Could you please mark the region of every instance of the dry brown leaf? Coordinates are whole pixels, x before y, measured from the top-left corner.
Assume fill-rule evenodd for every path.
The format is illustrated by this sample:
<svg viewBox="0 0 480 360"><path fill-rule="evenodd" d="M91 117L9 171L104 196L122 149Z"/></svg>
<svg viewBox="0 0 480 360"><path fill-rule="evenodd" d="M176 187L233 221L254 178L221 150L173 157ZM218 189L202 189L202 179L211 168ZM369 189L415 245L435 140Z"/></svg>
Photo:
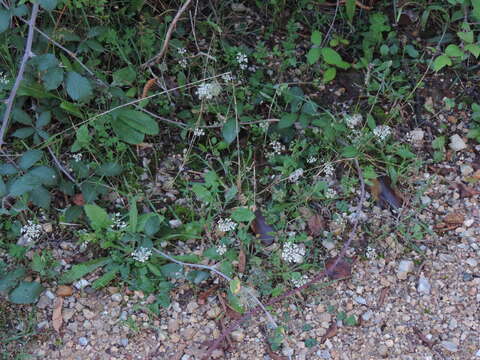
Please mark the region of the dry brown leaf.
<svg viewBox="0 0 480 360"><path fill-rule="evenodd" d="M333 266L336 261L337 257L336 257L328 259L325 263L326 271L326 272L329 278L333 280L336 280L346 278L350 276L351 276L351 264L347 261L343 259L340 259L335 267L333 269Z"/></svg>
<svg viewBox="0 0 480 360"><path fill-rule="evenodd" d="M414 332L419 338L424 345L431 349L432 349L435 344L435 342L430 340L415 326L413 326L413 330Z"/></svg>
<svg viewBox="0 0 480 360"><path fill-rule="evenodd" d="M450 213L444 217L443 222L449 224L463 224L464 220L464 214L460 213Z"/></svg>
<svg viewBox="0 0 480 360"><path fill-rule="evenodd" d="M198 304L202 305L206 303L206 299L214 293L219 287L219 285L215 285L203 292L198 296L198 301L197 299Z"/></svg>
<svg viewBox="0 0 480 360"><path fill-rule="evenodd" d="M57 297L55 300L53 309L52 320L52 325L54 329L58 332L59 332L63 322L62 311L63 305L63 301L64 301L63 297Z"/></svg>
<svg viewBox="0 0 480 360"><path fill-rule="evenodd" d="M56 292L57 296L65 297L70 296L73 294L73 289L71 286L65 285L59 285Z"/></svg>
<svg viewBox="0 0 480 360"><path fill-rule="evenodd" d="M322 344L328 339L333 337L337 335L338 331L338 329L336 321L334 319L331 324L327 331L323 336L320 341L320 344Z"/></svg>
<svg viewBox="0 0 480 360"><path fill-rule="evenodd" d="M480 194L480 192L462 183L458 183L457 186L459 190L460 196L462 198L471 197Z"/></svg>
<svg viewBox="0 0 480 360"><path fill-rule="evenodd" d="M271 233L275 231L271 226L266 223L266 219L262 214L260 210L255 210L255 218L252 223L251 227L257 238L259 238L265 246L269 246L274 242L275 238Z"/></svg>
<svg viewBox="0 0 480 360"><path fill-rule="evenodd" d="M82 206L85 205L85 202L82 194L80 193L73 195L73 200L72 200L74 204L78 206Z"/></svg>
<svg viewBox="0 0 480 360"><path fill-rule="evenodd" d="M322 232L325 228L325 223L323 218L320 214L316 213L315 212L308 220L308 227L312 236L318 236L322 234Z"/></svg>
<svg viewBox="0 0 480 360"><path fill-rule="evenodd" d="M403 200L401 194L397 191L391 188L390 183L390 179L384 177L380 177L380 178L372 180L371 193L374 198L379 202L380 206L385 207L389 206L394 209L400 208L403 204Z"/></svg>
<svg viewBox="0 0 480 360"><path fill-rule="evenodd" d="M244 273L246 268L246 255L243 249L244 248L241 248L239 253L238 260L238 270L240 273Z"/></svg>

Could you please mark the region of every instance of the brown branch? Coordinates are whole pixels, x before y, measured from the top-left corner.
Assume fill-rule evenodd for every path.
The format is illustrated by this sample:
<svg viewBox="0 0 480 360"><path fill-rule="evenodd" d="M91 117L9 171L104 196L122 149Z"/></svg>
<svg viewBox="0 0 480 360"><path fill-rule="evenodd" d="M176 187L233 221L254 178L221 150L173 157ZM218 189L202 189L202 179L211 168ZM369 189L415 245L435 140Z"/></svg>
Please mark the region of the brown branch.
<svg viewBox="0 0 480 360"><path fill-rule="evenodd" d="M165 54L171 37L174 29L180 17L190 4L192 0L186 0L182 7L180 8L171 23L167 31L163 45L159 53L149 60L143 64L142 63L142 68L145 68L149 66L154 62L158 63Z"/></svg>
<svg viewBox="0 0 480 360"><path fill-rule="evenodd" d="M326 269L322 271L311 280L305 284L297 288L292 289L278 296L273 298L264 305L267 306L271 306L297 293L321 280L326 276L328 276L333 273L339 262L345 257L346 253L356 234L359 223L360 216L356 216L354 219L352 230L350 231L348 240L346 241L341 250L334 263ZM203 358L203 360L208 360L213 352L222 342L225 338L229 334L245 321L257 314L261 311L261 307L257 306L237 320L224 331L221 334L212 344ZM353 159L360 180L361 190L359 201L355 209L355 213L359 214L361 212L365 198L365 184L362 171L360 167L357 159Z"/></svg>

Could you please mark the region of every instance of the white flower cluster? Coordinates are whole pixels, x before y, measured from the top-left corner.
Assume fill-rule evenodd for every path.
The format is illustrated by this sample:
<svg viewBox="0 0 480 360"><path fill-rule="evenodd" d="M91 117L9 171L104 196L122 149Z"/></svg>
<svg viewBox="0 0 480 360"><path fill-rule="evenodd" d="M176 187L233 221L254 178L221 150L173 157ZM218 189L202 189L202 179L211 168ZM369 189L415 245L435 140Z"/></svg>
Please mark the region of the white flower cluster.
<svg viewBox="0 0 480 360"><path fill-rule="evenodd" d="M226 245L224 244L219 244L221 245L217 246L216 250L218 255L224 255L226 253L227 249Z"/></svg>
<svg viewBox="0 0 480 360"><path fill-rule="evenodd" d="M196 91L197 97L201 100L205 99L209 100L217 96L221 93L222 88L219 83L214 81L214 82L207 83L203 83L199 85Z"/></svg>
<svg viewBox="0 0 480 360"><path fill-rule="evenodd" d="M22 236L23 236L26 243L29 243L35 241L41 235L42 231L42 226L39 224L34 224L32 220L28 220L26 225L22 226L21 231Z"/></svg>
<svg viewBox="0 0 480 360"><path fill-rule="evenodd" d="M285 146L281 143L278 141L274 140L270 142L270 148L271 146L273 150L273 154L275 154L280 155L284 150L285 152Z"/></svg>
<svg viewBox="0 0 480 360"><path fill-rule="evenodd" d="M0 72L0 85L1 85L5 86L9 84L9 80L6 75L2 72Z"/></svg>
<svg viewBox="0 0 480 360"><path fill-rule="evenodd" d="M295 287L300 287L304 285L309 281L309 277L307 275L303 275L301 278L295 279L291 279L292 282Z"/></svg>
<svg viewBox="0 0 480 360"><path fill-rule="evenodd" d="M335 171L335 169L332 163L326 163L323 168L323 173L324 171L325 176L330 177L332 177L334 175Z"/></svg>
<svg viewBox="0 0 480 360"><path fill-rule="evenodd" d="M259 124L259 125L261 129L265 132L268 130L269 126L269 122L268 121L264 121Z"/></svg>
<svg viewBox="0 0 480 360"><path fill-rule="evenodd" d="M327 188L329 189L326 189L325 193L325 197L328 199L333 199L337 196L337 192L336 190L332 188Z"/></svg>
<svg viewBox="0 0 480 360"><path fill-rule="evenodd" d="M131 255L134 259L135 260L143 263L149 259L152 253L152 250L144 247L139 247L138 249L131 253Z"/></svg>
<svg viewBox="0 0 480 360"><path fill-rule="evenodd" d="M218 229L219 230L223 232L226 232L234 230L237 226L237 222L236 224L231 218L226 218L224 219L220 218L217 223Z"/></svg>
<svg viewBox="0 0 480 360"><path fill-rule="evenodd" d="M222 75L221 76L222 80L227 83L232 81L235 80L235 77L230 73L226 73Z"/></svg>
<svg viewBox="0 0 480 360"><path fill-rule="evenodd" d="M375 247L367 246L365 255L366 255L367 258L371 260L375 258L377 255Z"/></svg>
<svg viewBox="0 0 480 360"><path fill-rule="evenodd" d="M318 159L314 156L309 156L311 157L308 157L306 161L308 164L312 164L316 162L317 160Z"/></svg>
<svg viewBox="0 0 480 360"><path fill-rule="evenodd" d="M374 135L381 141L383 141L389 137L392 133L392 128L387 125L381 125L379 126L378 126L374 129L373 130Z"/></svg>
<svg viewBox="0 0 480 360"><path fill-rule="evenodd" d="M205 135L205 130L201 128L195 128L194 131L194 136L200 137L201 136Z"/></svg>
<svg viewBox="0 0 480 360"><path fill-rule="evenodd" d="M362 122L363 118L361 114L356 114L352 115L348 115L345 117L345 121L348 127L352 129L359 125Z"/></svg>
<svg viewBox="0 0 480 360"><path fill-rule="evenodd" d="M240 69L244 70L247 69L248 65L248 58L246 54L239 52L238 52L236 56L236 60L239 65Z"/></svg>
<svg viewBox="0 0 480 360"><path fill-rule="evenodd" d="M80 153L76 153L71 156L71 157L73 161L78 162L82 160L83 155Z"/></svg>
<svg viewBox="0 0 480 360"><path fill-rule="evenodd" d="M111 226L110 226L112 230L122 230L126 228L127 227L127 223L126 222L122 220L122 218L121 214L117 212L113 214L112 222L113 222Z"/></svg>
<svg viewBox="0 0 480 360"><path fill-rule="evenodd" d="M293 172L288 176L288 180L293 183L295 183L303 176L304 170L300 168Z"/></svg>
<svg viewBox="0 0 480 360"><path fill-rule="evenodd" d="M290 241L286 242L283 247L281 256L283 260L287 262L298 263L302 263L304 259L305 253L305 248L294 243Z"/></svg>
<svg viewBox="0 0 480 360"><path fill-rule="evenodd" d="M178 48L177 51L179 55L185 55L187 53L187 49L185 48Z"/></svg>

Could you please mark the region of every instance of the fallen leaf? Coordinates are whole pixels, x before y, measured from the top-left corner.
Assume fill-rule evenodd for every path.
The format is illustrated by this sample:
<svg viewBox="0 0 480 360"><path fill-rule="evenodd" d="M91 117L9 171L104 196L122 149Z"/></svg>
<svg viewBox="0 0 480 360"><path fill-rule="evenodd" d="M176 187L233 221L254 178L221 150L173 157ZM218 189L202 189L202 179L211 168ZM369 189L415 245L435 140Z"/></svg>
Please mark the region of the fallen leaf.
<svg viewBox="0 0 480 360"><path fill-rule="evenodd" d="M480 192L462 183L458 183L457 185L460 195L461 198L471 197L476 195L480 194Z"/></svg>
<svg viewBox="0 0 480 360"><path fill-rule="evenodd" d="M201 293L200 294L197 301L199 305L202 305L206 303L206 299L213 294L213 292L217 290L219 287L219 285L215 285Z"/></svg>
<svg viewBox="0 0 480 360"><path fill-rule="evenodd" d="M443 222L447 223L448 224L463 224L464 220L464 214L460 213L458 213L452 212L454 213L450 213L444 217Z"/></svg>
<svg viewBox="0 0 480 360"><path fill-rule="evenodd" d="M260 210L255 210L255 218L252 223L251 227L257 238L259 238L265 246L269 246L274 242L275 238L271 233L275 231L271 226L266 223L266 219L262 214Z"/></svg>
<svg viewBox="0 0 480 360"><path fill-rule="evenodd" d="M391 188L389 179L385 177L380 177L380 178L372 180L371 193L373 197L377 200L381 207L385 207L389 206L394 209L400 208L403 204L403 200L399 192Z"/></svg>
<svg viewBox="0 0 480 360"><path fill-rule="evenodd" d="M240 273L244 273L246 268L246 255L243 249L244 248L241 248L239 253L238 260L238 270Z"/></svg>
<svg viewBox="0 0 480 360"><path fill-rule="evenodd" d="M72 200L74 204L78 206L82 206L85 205L85 202L82 194L80 193L73 195L73 200Z"/></svg>
<svg viewBox="0 0 480 360"><path fill-rule="evenodd" d="M308 227L312 236L319 236L325 228L325 223L323 218L320 214L316 213L308 219Z"/></svg>
<svg viewBox="0 0 480 360"><path fill-rule="evenodd" d="M63 322L62 311L63 305L63 301L64 301L63 297L57 297L55 300L53 309L52 320L52 325L54 329L58 332L59 332Z"/></svg>
<svg viewBox="0 0 480 360"><path fill-rule="evenodd" d="M351 264L347 261L343 259L340 259L334 268L333 267L336 261L337 257L336 257L326 260L325 264L326 272L329 278L333 280L336 280L346 278L350 276L351 276Z"/></svg>
<svg viewBox="0 0 480 360"><path fill-rule="evenodd" d="M333 337L337 335L338 331L338 329L336 321L334 320L329 327L326 332L322 337L320 341L320 344L322 344L328 339Z"/></svg>
<svg viewBox="0 0 480 360"><path fill-rule="evenodd" d="M388 296L389 288L387 287L383 287L380 293L380 294L377 307L380 308L382 307L385 301L387 294Z"/></svg>
<svg viewBox="0 0 480 360"><path fill-rule="evenodd" d="M65 297L70 296L73 294L73 289L71 286L65 285L59 285L56 292L57 296Z"/></svg>

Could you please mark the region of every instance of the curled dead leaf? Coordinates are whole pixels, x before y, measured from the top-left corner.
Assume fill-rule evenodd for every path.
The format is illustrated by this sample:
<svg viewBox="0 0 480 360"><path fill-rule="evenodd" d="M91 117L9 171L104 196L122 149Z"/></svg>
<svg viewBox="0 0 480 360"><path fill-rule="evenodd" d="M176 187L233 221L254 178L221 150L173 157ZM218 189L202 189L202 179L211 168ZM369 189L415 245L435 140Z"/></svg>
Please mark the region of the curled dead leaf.
<svg viewBox="0 0 480 360"><path fill-rule="evenodd" d="M443 222L449 224L462 224L464 221L464 214L460 213L450 213L444 217Z"/></svg>
<svg viewBox="0 0 480 360"><path fill-rule="evenodd" d="M215 285L213 286L205 291L203 291L198 297L198 301L197 299L198 304L202 305L206 303L206 299L214 293L219 287L219 285Z"/></svg>
<svg viewBox="0 0 480 360"><path fill-rule="evenodd" d="M337 263L335 267L334 267L337 257L328 259L325 263L325 267L327 276L331 279L334 280L342 279L351 276L351 270L352 266L348 261L344 259L340 259Z"/></svg>
<svg viewBox="0 0 480 360"><path fill-rule="evenodd" d="M457 186L461 198L466 198L474 196L480 194L480 192L462 183L458 183Z"/></svg>
<svg viewBox="0 0 480 360"><path fill-rule="evenodd" d="M52 327L58 332L59 332L63 322L62 311L63 305L63 301L64 301L63 297L58 297L55 299L52 317Z"/></svg>
<svg viewBox="0 0 480 360"><path fill-rule="evenodd" d="M270 225L266 223L266 219L262 214L260 210L255 210L255 218L252 222L251 228L257 238L259 238L265 246L269 246L274 242L275 238L272 234L274 230Z"/></svg>
<svg viewBox="0 0 480 360"><path fill-rule="evenodd" d="M336 321L332 321L332 322L327 331L323 336L320 341L320 344L322 344L328 339L333 337L337 335L338 331L338 329Z"/></svg>
<svg viewBox="0 0 480 360"><path fill-rule="evenodd" d="M57 296L65 297L67 296L71 296L73 293L73 289L71 286L65 285L59 285L56 292Z"/></svg>

